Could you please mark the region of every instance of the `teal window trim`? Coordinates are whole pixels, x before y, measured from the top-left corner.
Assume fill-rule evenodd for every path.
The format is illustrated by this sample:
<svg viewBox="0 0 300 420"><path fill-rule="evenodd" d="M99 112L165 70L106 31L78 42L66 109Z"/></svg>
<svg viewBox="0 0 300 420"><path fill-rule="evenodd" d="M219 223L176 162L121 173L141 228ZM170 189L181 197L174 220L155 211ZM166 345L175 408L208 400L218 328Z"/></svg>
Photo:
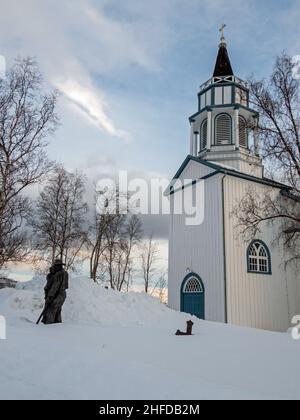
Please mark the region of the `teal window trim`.
<svg viewBox="0 0 300 420"><path fill-rule="evenodd" d="M207 138L208 132L208 118L205 118L201 124L200 129L200 148L199 152L201 152L207 149L207 145L208 137ZM207 126L206 133L206 147L204 148L202 148L203 140L203 129L205 122Z"/></svg>
<svg viewBox="0 0 300 420"><path fill-rule="evenodd" d="M233 103L235 104L218 105L214 105L208 106L189 117L189 121L191 122L195 122L195 118L197 117L204 112L211 111L214 109L224 108L239 109L243 109L249 111L253 116L258 117L259 115L256 111L252 109L239 104Z"/></svg>
<svg viewBox="0 0 300 420"><path fill-rule="evenodd" d="M200 276L197 274L193 272L191 273L189 273L184 279L181 286L181 292L183 293L186 283L192 278L196 278L199 282L201 286L203 294L205 291L205 287L203 282Z"/></svg>
<svg viewBox="0 0 300 420"><path fill-rule="evenodd" d="M210 90L213 92L216 87L226 87L231 86L232 88L232 102L235 103L235 96L236 88L242 89L246 94L247 92L248 102L249 105L249 89L247 89L243 86L237 83L231 82L225 82L223 83L215 83L210 85L198 93L198 96L200 96Z"/></svg>
<svg viewBox="0 0 300 420"><path fill-rule="evenodd" d="M199 92L199 96L200 95L207 92L207 91L211 89L211 90L215 88L215 87L228 86L235 86L235 84L231 82L226 83L226 82L224 83L215 83L210 85L206 88Z"/></svg>
<svg viewBox="0 0 300 420"><path fill-rule="evenodd" d="M267 245L261 240L255 239L249 245L247 249L247 271L249 274L268 275L272 275L272 259L270 251ZM251 248L255 243L259 243L265 250L267 254L267 257L268 269L266 272L258 270L259 271L251 270L250 265L250 258L251 258L250 254L250 250Z"/></svg>
<svg viewBox="0 0 300 420"><path fill-rule="evenodd" d="M232 116L229 114L224 112L219 114L218 113L215 117L214 122L214 142L213 146L218 146L222 147L230 145L233 145L233 128L232 130L233 123ZM230 120L230 143L226 144L222 144L222 145L216 143L217 126L216 121L221 115L225 115L229 116Z"/></svg>

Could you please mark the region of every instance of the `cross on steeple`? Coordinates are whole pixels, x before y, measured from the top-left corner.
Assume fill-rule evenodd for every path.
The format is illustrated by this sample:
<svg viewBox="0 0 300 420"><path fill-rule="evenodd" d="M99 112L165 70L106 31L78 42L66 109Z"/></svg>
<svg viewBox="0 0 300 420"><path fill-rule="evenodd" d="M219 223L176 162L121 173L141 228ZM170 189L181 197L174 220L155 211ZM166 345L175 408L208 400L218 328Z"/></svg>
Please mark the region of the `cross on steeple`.
<svg viewBox="0 0 300 420"><path fill-rule="evenodd" d="M225 44L225 40L224 29L225 29L227 25L226 24L222 24L221 29L220 27L219 31L221 34L221 44Z"/></svg>

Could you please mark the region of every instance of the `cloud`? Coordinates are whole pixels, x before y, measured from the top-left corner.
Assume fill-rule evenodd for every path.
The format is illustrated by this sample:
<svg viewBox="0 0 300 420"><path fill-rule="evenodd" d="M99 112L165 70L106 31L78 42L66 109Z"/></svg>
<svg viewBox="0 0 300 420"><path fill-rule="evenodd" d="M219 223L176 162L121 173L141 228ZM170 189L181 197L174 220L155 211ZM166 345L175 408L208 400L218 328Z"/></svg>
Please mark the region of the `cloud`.
<svg viewBox="0 0 300 420"><path fill-rule="evenodd" d="M107 106L100 92L97 92L93 86L85 86L81 84L76 80L72 79L68 79L63 81L55 83L58 88L75 107L78 112L82 115L93 125L105 131L110 135L124 140L128 140L129 134L122 130L116 128L115 124L113 122L109 117L106 111Z"/></svg>
<svg viewBox="0 0 300 420"><path fill-rule="evenodd" d="M41 64L45 77L63 92L72 108L84 118L87 123L114 137L124 140L130 136L118 124L112 110L108 108L109 97L105 92L105 86L101 85L101 76L110 76L115 72L129 69L134 65L150 71L158 71L160 54L165 50L165 28L159 23L153 24L153 17L139 15L129 22L125 20L120 16L114 16L107 10L117 3L103 0L95 2L91 0L51 1L27 0L26 5L16 0L1 0L0 29L0 46L5 46L3 52L11 58L17 55L35 55ZM154 31L148 31L151 24Z"/></svg>

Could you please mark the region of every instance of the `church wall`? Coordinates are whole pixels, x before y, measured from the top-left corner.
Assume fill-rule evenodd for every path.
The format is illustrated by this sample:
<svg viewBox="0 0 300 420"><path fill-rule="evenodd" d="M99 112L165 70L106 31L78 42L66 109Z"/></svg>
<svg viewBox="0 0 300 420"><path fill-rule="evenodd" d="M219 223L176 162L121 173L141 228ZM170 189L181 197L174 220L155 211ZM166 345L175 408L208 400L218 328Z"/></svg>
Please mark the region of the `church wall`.
<svg viewBox="0 0 300 420"><path fill-rule="evenodd" d="M238 233L237 226L237 220L233 217L232 212L237 202L241 200L250 186L255 188L263 195L266 187L237 178L227 176L224 183L225 191L225 207L226 215L225 220L226 242L227 284L228 318L228 322L238 325L277 331L286 331L289 327L293 315L300 314L299 277L292 267L286 269L284 263L287 258L283 250L283 246L275 241L276 231L279 227L265 224L257 238L265 242L271 252L272 264L272 275L261 275L247 272L247 248L249 244ZM274 189L274 195L280 192Z"/></svg>
<svg viewBox="0 0 300 420"><path fill-rule="evenodd" d="M176 310L180 310L181 285L187 274L194 272L200 276L205 286L205 318L210 321L225 322L224 264L223 241L222 218L221 181L221 176L215 176L205 181L205 220L203 224L199 226L186 226L185 221L185 216L172 215L170 225L169 258L169 303L170 307ZM199 177L199 170L204 171L208 169L203 166L198 164L195 168L192 164L182 176L186 179L193 171L197 169L198 173L195 178ZM173 207L174 196L170 196L172 209Z"/></svg>

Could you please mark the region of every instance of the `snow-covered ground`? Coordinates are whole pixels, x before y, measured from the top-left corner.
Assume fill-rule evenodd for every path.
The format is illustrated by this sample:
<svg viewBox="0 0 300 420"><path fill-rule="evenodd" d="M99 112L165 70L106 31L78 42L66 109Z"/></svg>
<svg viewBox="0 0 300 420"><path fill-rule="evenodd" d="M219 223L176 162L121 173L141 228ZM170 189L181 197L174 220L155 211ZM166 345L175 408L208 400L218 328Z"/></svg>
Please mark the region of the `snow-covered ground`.
<svg viewBox="0 0 300 420"><path fill-rule="evenodd" d="M39 279L21 286L17 290L5 289L0 291L0 315L5 315L7 322L7 340L0 340L0 399L153 399L300 399L300 369L299 365L300 341L294 341L289 334L272 333L203 322L193 318L195 335L191 337L177 337L173 334L178 328L185 329L185 322L191 317L170 310L153 298L140 294L120 294L95 285L87 279L74 278L70 283L69 295L63 311L64 324L51 326L37 325L25 319L35 321L41 311L43 302L42 283Z"/></svg>

